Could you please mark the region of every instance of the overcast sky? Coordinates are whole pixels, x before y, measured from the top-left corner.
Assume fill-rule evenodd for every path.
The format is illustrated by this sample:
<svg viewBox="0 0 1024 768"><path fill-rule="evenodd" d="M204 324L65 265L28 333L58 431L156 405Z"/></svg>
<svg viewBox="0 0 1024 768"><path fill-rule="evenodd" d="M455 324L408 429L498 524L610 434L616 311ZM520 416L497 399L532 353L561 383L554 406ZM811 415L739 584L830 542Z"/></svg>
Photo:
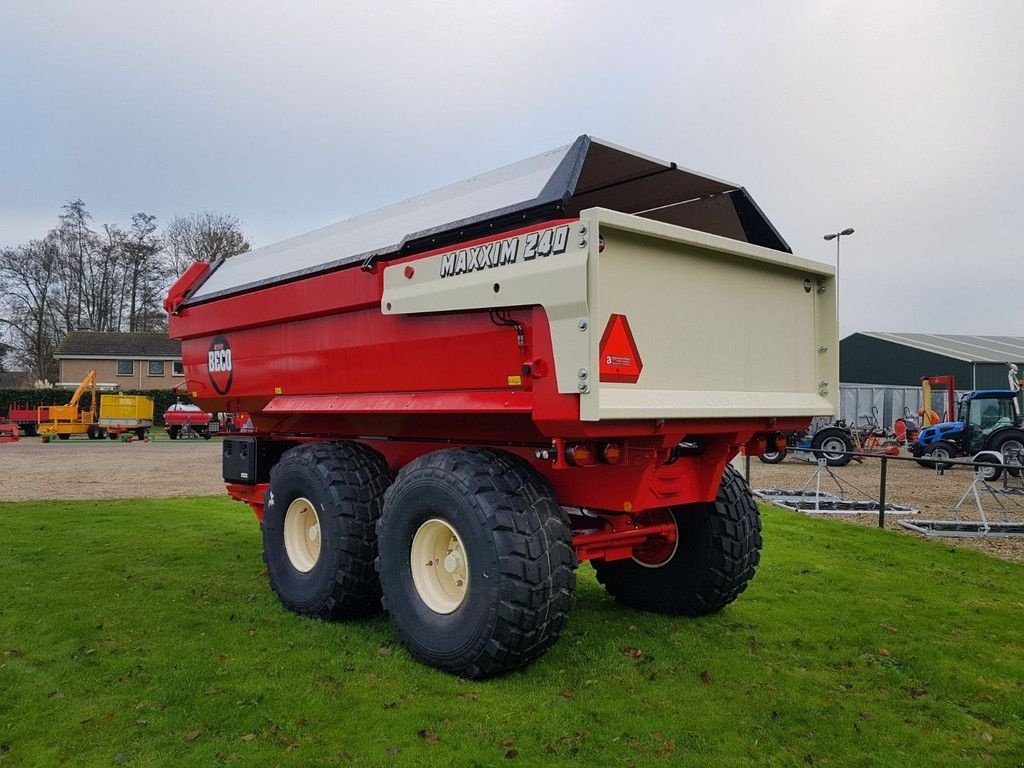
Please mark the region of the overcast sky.
<svg viewBox="0 0 1024 768"><path fill-rule="evenodd" d="M586 133L746 186L798 255L834 262L835 247L821 235L852 225L857 233L842 242L842 329L1023 335L1018 313L1024 276L1020 229L1024 151L1024 2L803 1L799 2L507 2L354 3L334 2L66 2L0 0L0 246L44 235L65 199L81 196L99 222L125 222L140 209L166 220L179 213L208 209L238 215L257 246L279 240L555 147Z"/></svg>

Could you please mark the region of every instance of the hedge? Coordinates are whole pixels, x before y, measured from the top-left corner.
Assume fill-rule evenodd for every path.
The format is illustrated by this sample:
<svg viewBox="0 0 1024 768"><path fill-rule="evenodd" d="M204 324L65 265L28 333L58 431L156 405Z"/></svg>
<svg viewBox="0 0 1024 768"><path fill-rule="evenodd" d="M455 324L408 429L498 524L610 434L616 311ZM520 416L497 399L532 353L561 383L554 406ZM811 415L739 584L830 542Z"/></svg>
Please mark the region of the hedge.
<svg viewBox="0 0 1024 768"><path fill-rule="evenodd" d="M30 407L55 404L66 404L70 399L72 393L65 389L0 389L0 419L5 418L10 407L15 404L22 406L26 404ZM162 389L158 390L118 390L115 394L138 395L146 395L154 399L154 423L163 424L162 415L169 407L180 399L184 402L191 402L186 396L180 395L172 390ZM80 400L80 408L89 409L91 402L91 392L87 391Z"/></svg>

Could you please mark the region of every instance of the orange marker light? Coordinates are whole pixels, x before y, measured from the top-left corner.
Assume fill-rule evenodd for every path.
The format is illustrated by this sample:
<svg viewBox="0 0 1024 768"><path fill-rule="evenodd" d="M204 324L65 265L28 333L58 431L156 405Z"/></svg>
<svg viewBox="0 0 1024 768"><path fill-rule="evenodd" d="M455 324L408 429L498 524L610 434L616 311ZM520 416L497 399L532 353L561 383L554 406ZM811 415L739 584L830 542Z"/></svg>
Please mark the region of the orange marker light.
<svg viewBox="0 0 1024 768"><path fill-rule="evenodd" d="M601 458L604 463L609 464L617 464L621 461L622 455L622 447L615 443L606 443L601 450Z"/></svg>
<svg viewBox="0 0 1024 768"><path fill-rule="evenodd" d="M569 463L574 466L583 466L590 465L595 463L595 456L590 446L585 443L575 443L566 446L566 458Z"/></svg>

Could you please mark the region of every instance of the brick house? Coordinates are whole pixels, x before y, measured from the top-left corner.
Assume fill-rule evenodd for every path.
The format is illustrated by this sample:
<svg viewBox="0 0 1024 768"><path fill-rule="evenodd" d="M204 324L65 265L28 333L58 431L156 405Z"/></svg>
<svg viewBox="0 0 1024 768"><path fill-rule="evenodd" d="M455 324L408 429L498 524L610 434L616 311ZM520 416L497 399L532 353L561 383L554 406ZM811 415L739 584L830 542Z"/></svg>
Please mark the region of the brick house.
<svg viewBox="0 0 1024 768"><path fill-rule="evenodd" d="M58 386L77 386L92 369L96 371L98 385L105 389L172 389L184 380L180 342L159 333L125 333L78 331L69 333L60 344L54 354L59 366Z"/></svg>

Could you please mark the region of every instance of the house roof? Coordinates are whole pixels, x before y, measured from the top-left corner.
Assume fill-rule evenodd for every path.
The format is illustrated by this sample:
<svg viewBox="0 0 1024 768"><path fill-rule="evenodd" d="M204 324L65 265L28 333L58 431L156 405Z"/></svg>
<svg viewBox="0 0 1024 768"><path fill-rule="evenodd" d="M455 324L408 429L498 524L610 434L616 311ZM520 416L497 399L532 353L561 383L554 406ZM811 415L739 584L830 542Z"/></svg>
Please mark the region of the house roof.
<svg viewBox="0 0 1024 768"><path fill-rule="evenodd" d="M82 357L96 358L101 357L112 358L125 357L181 358L181 341L169 339L165 333L127 333L74 331L67 334L54 353L55 359Z"/></svg>
<svg viewBox="0 0 1024 768"><path fill-rule="evenodd" d="M197 302L389 255L423 251L560 217L576 217L584 208L603 207L787 252L792 251L743 186L702 174L585 135L562 147L317 230L241 254L214 265L212 273L189 300Z"/></svg>
<svg viewBox="0 0 1024 768"><path fill-rule="evenodd" d="M863 331L860 335L870 337L937 354L970 363L1000 363L1024 361L1024 337L998 336L950 335L911 333L870 332Z"/></svg>

